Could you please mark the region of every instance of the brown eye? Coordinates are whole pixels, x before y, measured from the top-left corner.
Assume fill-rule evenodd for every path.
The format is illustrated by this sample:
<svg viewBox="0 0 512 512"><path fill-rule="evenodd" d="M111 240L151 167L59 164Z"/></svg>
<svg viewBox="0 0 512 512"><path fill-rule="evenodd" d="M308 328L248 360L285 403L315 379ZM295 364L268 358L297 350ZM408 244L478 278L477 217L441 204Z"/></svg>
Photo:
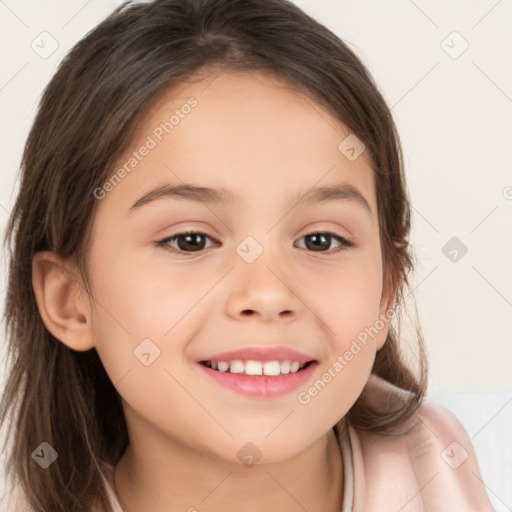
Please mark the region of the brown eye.
<svg viewBox="0 0 512 512"><path fill-rule="evenodd" d="M329 252L336 253L345 250L354 245L353 243L338 235L328 232L317 232L308 234L303 237L305 240L305 248L315 252ZM337 248L329 250L333 240L339 244Z"/></svg>
<svg viewBox="0 0 512 512"><path fill-rule="evenodd" d="M183 252L185 253L201 251L205 249L206 240L211 238L206 233L192 231L188 232L178 233L158 242L157 244L173 252Z"/></svg>
<svg viewBox="0 0 512 512"><path fill-rule="evenodd" d="M210 236L202 232L191 231L187 232L177 233L158 242L157 245L162 247L171 252L178 253L192 253L202 251L211 246L206 246L207 240L213 240ZM351 242L340 236L330 232L314 232L306 235L301 238L305 240L305 249L315 252L338 253L355 245ZM338 246L333 249L330 249L334 241Z"/></svg>

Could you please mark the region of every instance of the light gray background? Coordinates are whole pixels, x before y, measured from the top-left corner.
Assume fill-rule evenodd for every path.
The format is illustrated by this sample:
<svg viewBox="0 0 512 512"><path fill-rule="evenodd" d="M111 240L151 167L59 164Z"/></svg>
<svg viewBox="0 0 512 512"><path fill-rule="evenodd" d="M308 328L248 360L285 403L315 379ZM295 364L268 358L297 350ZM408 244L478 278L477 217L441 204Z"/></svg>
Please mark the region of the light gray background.
<svg viewBox="0 0 512 512"><path fill-rule="evenodd" d="M392 109L402 140L410 192L414 210L412 239L419 261L413 286L431 362L430 397L451 409L463 423L474 444L489 494L497 511L512 511L512 235L512 32L510 26L512 7L511 0L434 2L406 0L387 1L297 0L296 4L343 38L367 65ZM115 1L27 1L1 0L0 5L0 68L1 148L0 229L4 229L15 196L17 172L22 149L41 93L68 49L121 2ZM441 250L453 236L467 247L466 255L452 253L453 262ZM3 304L5 296L5 265L1 265L0 298ZM0 500L9 490L0 486ZM53 44L59 47L48 57Z"/></svg>

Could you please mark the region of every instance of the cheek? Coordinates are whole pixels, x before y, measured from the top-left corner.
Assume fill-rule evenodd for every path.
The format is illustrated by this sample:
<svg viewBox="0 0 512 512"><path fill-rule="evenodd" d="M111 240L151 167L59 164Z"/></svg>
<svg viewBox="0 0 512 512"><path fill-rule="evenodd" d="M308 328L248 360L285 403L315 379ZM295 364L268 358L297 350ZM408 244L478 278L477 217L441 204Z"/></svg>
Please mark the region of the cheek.
<svg viewBox="0 0 512 512"><path fill-rule="evenodd" d="M382 291L382 277L380 261L371 254L361 254L357 258L350 260L347 265L341 266L336 272L327 274L323 280L323 288L316 291L320 301L319 309L335 333L335 337L343 344L355 337L364 329L373 325L378 318Z"/></svg>
<svg viewBox="0 0 512 512"><path fill-rule="evenodd" d="M329 327L330 353L323 369L326 373L325 380L329 385L332 395L329 397L335 401L337 395L344 404L353 403L364 386L374 361L376 351L387 333L387 323L382 320L380 313L382 286L382 270L378 253L369 252L351 261L351 265L339 270L337 278L328 281L328 292L322 295L318 310L322 312L322 318ZM329 398L325 397L327 407Z"/></svg>
<svg viewBox="0 0 512 512"><path fill-rule="evenodd" d="M328 293L321 296L321 303L317 303L323 322L330 327L325 338L330 340L329 353L318 372L318 377L308 388L302 389L297 401L305 410L306 422L333 425L349 410L359 397L369 377L378 345L387 332L387 325L379 319L380 291L381 293L379 266L372 267L364 266L358 268L354 266L351 271L339 276L339 283L331 285Z"/></svg>
<svg viewBox="0 0 512 512"><path fill-rule="evenodd" d="M115 265L97 265L94 290L94 302L92 324L97 350L108 374L114 384L131 371L129 381L143 379L145 389L162 389L162 382L149 382L148 377L156 372L165 375L164 369L182 373L185 361L187 343L201 327L202 323L198 317L200 309L204 306L202 300L212 285L212 278L195 272L187 271L159 263L154 264L118 259ZM149 363L151 371L147 370L145 363Z"/></svg>
<svg viewBox="0 0 512 512"><path fill-rule="evenodd" d="M104 265L97 265L95 276L94 294L97 301L97 309L101 321L106 320L110 325L112 320L127 331L133 339L153 338L161 338L173 328L188 312L192 312L194 306L210 287L208 280L194 272L175 265L172 267L159 261L153 262L131 258L116 259L115 263L108 265L109 254L103 256Z"/></svg>
<svg viewBox="0 0 512 512"><path fill-rule="evenodd" d="M187 383L184 358L187 340L197 327L197 319L193 313L193 306L208 288L204 283L199 288L189 284L182 276L181 281L166 282L165 275L156 268L140 265L128 265L120 262L112 271L97 274L96 298L93 317L93 326L97 352L110 379L122 398L127 419L141 418L179 439L183 445L191 444L188 435L191 424L204 424L204 412L180 383ZM185 409L188 414L176 414L176 407Z"/></svg>

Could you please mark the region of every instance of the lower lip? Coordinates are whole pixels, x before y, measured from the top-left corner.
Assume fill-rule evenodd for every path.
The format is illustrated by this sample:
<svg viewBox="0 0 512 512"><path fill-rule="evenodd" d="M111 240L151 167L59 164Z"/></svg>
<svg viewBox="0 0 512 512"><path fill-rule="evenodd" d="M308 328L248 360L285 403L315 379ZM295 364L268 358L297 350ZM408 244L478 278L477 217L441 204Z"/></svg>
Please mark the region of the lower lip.
<svg viewBox="0 0 512 512"><path fill-rule="evenodd" d="M211 379L224 386L246 396L267 398L281 396L292 391L305 383L314 371L317 363L313 361L305 368L295 373L283 374L276 376L248 376L244 374L235 374L214 370L198 363L200 367Z"/></svg>

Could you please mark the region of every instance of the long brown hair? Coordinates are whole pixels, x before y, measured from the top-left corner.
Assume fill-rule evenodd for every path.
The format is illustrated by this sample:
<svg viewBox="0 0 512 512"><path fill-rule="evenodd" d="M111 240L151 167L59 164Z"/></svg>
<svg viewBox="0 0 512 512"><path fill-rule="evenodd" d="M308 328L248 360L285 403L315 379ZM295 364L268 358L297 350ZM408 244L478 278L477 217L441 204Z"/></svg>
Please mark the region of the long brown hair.
<svg viewBox="0 0 512 512"><path fill-rule="evenodd" d="M87 35L68 53L45 90L22 156L20 188L5 235L10 257L5 317L8 342L10 372L2 399L0 420L2 425L11 422L9 455L6 468L14 484L20 484L32 511L49 512L89 511L96 501L105 510L110 510L102 484L101 463L116 464L127 446L128 435L120 397L105 371L95 349L82 352L73 351L50 334L39 315L31 280L31 262L35 252L48 250L75 261L87 285L87 258L91 229L98 202L92 191L102 186L114 171L114 164L126 150L151 99L206 67L241 71L262 70L275 75L325 107L366 145L366 154L374 167L385 284L398 291L398 302L402 302L414 259L408 241L410 226L410 209L403 169L403 159L398 135L389 109L367 69L343 41L287 0L159 0L149 3L123 4ZM391 327L384 346L378 352L371 372L408 393L396 409L386 411L373 406L362 394L345 418L355 428L382 435L393 433L391 428L413 415L426 392L427 376L426 354L421 334L416 326L418 346L418 372L412 372L399 347L400 332L396 326ZM43 440L57 449L59 459L46 470L39 470L30 456Z"/></svg>

